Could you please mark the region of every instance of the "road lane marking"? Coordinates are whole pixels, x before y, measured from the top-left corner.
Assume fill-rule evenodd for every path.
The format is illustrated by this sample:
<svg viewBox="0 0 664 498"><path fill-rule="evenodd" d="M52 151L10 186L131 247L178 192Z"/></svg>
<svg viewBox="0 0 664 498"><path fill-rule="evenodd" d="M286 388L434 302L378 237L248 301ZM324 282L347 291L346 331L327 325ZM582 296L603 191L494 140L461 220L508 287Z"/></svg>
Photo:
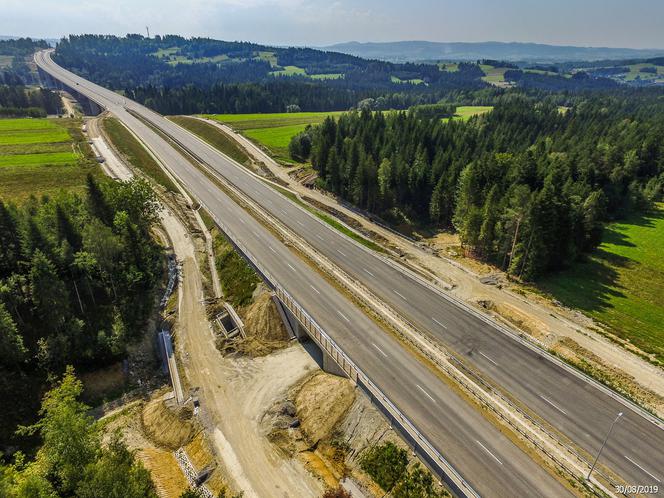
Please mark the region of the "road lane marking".
<svg viewBox="0 0 664 498"><path fill-rule="evenodd" d="M396 290L393 290L393 292L403 299L405 301L407 301L407 299L400 293Z"/></svg>
<svg viewBox="0 0 664 498"><path fill-rule="evenodd" d="M633 464L641 470L647 474L658 482L661 482L660 479L651 473L636 462L624 454L624 458L631 462Z"/></svg>
<svg viewBox="0 0 664 498"><path fill-rule="evenodd" d="M253 232L255 236L259 239L261 238L260 234L257 232L255 231Z"/></svg>
<svg viewBox="0 0 664 498"><path fill-rule="evenodd" d="M319 291L312 285L309 286L316 292L316 293L320 295L320 291Z"/></svg>
<svg viewBox="0 0 664 498"><path fill-rule="evenodd" d="M337 313L345 320L350 323L350 321L344 314L337 310Z"/></svg>
<svg viewBox="0 0 664 498"><path fill-rule="evenodd" d="M304 225L301 221L297 220L296 221L300 226L304 226Z"/></svg>
<svg viewBox="0 0 664 498"><path fill-rule="evenodd" d="M373 273L366 269L363 269L366 273L373 277L375 277L375 275Z"/></svg>
<svg viewBox="0 0 664 498"><path fill-rule="evenodd" d="M432 402L436 403L436 400L425 390L418 384L416 384L416 387L426 395Z"/></svg>
<svg viewBox="0 0 664 498"><path fill-rule="evenodd" d="M296 273L297 272L296 270L291 264L287 263L287 264L292 271Z"/></svg>
<svg viewBox="0 0 664 498"><path fill-rule="evenodd" d="M278 254L277 253L274 248L271 247L273 246L268 245L268 247L274 254Z"/></svg>
<svg viewBox="0 0 664 498"><path fill-rule="evenodd" d="M386 358L389 356L378 346L374 343L371 344Z"/></svg>
<svg viewBox="0 0 664 498"><path fill-rule="evenodd" d="M567 413L561 408L551 401L545 397L541 395L539 396L546 402L559 411L565 415L567 415Z"/></svg>
<svg viewBox="0 0 664 498"><path fill-rule="evenodd" d="M244 225L246 225L246 222L242 219L240 217L240 222Z"/></svg>
<svg viewBox="0 0 664 498"><path fill-rule="evenodd" d="M485 354L483 352L479 351L479 354L489 361L493 364L497 366L497 363L492 359Z"/></svg>
<svg viewBox="0 0 664 498"><path fill-rule="evenodd" d="M432 317L432 320L437 324L442 327L442 328L447 329L447 326L442 323L438 320L436 318Z"/></svg>
<svg viewBox="0 0 664 498"><path fill-rule="evenodd" d="M324 241L324 240L319 234L315 234L316 237L322 241Z"/></svg>
<svg viewBox="0 0 664 498"><path fill-rule="evenodd" d="M346 254L345 254L341 251L342 250L336 249L342 256L347 257Z"/></svg>
<svg viewBox="0 0 664 498"><path fill-rule="evenodd" d="M281 209L281 211L284 215L288 215L288 214L285 210Z"/></svg>
<svg viewBox="0 0 664 498"><path fill-rule="evenodd" d="M499 459L484 445L478 440L475 441L494 459L501 465L503 465L503 464L500 459Z"/></svg>

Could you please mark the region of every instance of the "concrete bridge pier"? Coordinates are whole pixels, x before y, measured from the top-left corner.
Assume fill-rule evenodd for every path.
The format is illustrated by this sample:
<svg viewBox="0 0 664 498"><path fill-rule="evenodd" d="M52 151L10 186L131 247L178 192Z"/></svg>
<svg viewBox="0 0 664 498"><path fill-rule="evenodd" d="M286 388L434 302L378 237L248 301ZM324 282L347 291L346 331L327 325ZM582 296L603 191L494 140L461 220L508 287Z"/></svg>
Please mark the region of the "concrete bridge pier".
<svg viewBox="0 0 664 498"><path fill-rule="evenodd" d="M343 377L348 377L333 357L319 346L314 339L309 336L305 327L300 322L275 296L275 302L276 302L285 325L291 337L303 343L305 342L315 348L313 352L310 348L306 348L319 365L324 372Z"/></svg>

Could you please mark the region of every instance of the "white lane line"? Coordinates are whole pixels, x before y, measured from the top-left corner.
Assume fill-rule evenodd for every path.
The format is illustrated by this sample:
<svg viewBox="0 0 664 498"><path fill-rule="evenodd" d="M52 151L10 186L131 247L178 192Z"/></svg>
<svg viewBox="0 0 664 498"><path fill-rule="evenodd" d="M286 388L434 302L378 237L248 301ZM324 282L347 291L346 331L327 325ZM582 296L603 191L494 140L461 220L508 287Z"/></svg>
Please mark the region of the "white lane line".
<svg viewBox="0 0 664 498"><path fill-rule="evenodd" d="M301 221L297 220L296 221L300 226L304 226L304 225Z"/></svg>
<svg viewBox="0 0 664 498"><path fill-rule="evenodd" d="M310 285L311 289L313 289L316 293L320 295L320 291L319 291L312 285Z"/></svg>
<svg viewBox="0 0 664 498"><path fill-rule="evenodd" d="M316 237L322 241L324 241L324 240L319 234L315 234Z"/></svg>
<svg viewBox="0 0 664 498"><path fill-rule="evenodd" d="M257 232L255 231L253 232L255 236L259 239L261 238L260 234Z"/></svg>
<svg viewBox="0 0 664 498"><path fill-rule="evenodd" d="M366 269L363 269L366 273L373 277L375 277L375 275L373 273Z"/></svg>
<svg viewBox="0 0 664 498"><path fill-rule="evenodd" d="M497 366L497 363L492 359L488 356L482 352L481 351L478 353L493 364Z"/></svg>
<svg viewBox="0 0 664 498"><path fill-rule="evenodd" d="M633 464L641 470L647 474L658 482L661 482L659 478L654 475L647 470L636 462L624 454L624 458L631 462Z"/></svg>
<svg viewBox="0 0 664 498"><path fill-rule="evenodd" d="M350 321L344 314L337 310L337 313L345 320L350 323Z"/></svg>
<svg viewBox="0 0 664 498"><path fill-rule="evenodd" d="M371 344L386 358L388 357L386 353L378 346L374 343Z"/></svg>
<svg viewBox="0 0 664 498"><path fill-rule="evenodd" d="M478 440L475 441L494 459L501 465L503 465L503 464L500 459L499 459L485 446Z"/></svg>
<svg viewBox="0 0 664 498"><path fill-rule="evenodd" d="M278 254L277 253L274 248L271 247L273 246L268 245L268 247L274 254Z"/></svg>
<svg viewBox="0 0 664 498"><path fill-rule="evenodd" d="M341 251L342 250L336 249L342 256L347 257L346 254L345 254Z"/></svg>
<svg viewBox="0 0 664 498"><path fill-rule="evenodd" d="M244 225L246 225L246 222L242 219L240 217L240 222Z"/></svg>
<svg viewBox="0 0 664 498"><path fill-rule="evenodd" d="M291 265L292 264L287 263L288 267L294 272L297 273L296 269Z"/></svg>
<svg viewBox="0 0 664 498"><path fill-rule="evenodd" d="M447 326L442 323L438 320L436 318L432 317L432 320L437 324L442 327L442 328L447 329Z"/></svg>
<svg viewBox="0 0 664 498"><path fill-rule="evenodd" d="M281 209L281 211L284 215L288 215L288 214L285 210Z"/></svg>
<svg viewBox="0 0 664 498"><path fill-rule="evenodd" d="M541 395L540 396L541 398L550 405L565 415L567 415L567 413L561 408L551 401L545 397Z"/></svg>
<svg viewBox="0 0 664 498"><path fill-rule="evenodd" d="M436 400L425 390L418 384L416 384L416 387L426 395L432 402L436 403Z"/></svg>
<svg viewBox="0 0 664 498"><path fill-rule="evenodd" d="M395 290L393 290L393 292L403 299L404 301L408 301L407 300L402 294Z"/></svg>

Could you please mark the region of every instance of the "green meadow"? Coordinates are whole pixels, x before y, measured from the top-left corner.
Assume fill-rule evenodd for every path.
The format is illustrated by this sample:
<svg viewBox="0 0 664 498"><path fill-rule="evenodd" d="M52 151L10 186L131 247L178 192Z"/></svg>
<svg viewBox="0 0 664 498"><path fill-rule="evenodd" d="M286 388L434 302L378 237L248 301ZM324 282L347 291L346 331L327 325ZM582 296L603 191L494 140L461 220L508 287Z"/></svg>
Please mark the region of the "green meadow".
<svg viewBox="0 0 664 498"><path fill-rule="evenodd" d="M625 220L608 225L601 245L591 255L586 262L579 263L565 271L547 278L541 285L543 289L564 304L581 310L607 327L612 334L629 341L643 350L654 355L660 362L664 364L664 258L661 251L664 246L664 204L658 204L657 209L646 215L635 215Z"/></svg>
<svg viewBox="0 0 664 498"><path fill-rule="evenodd" d="M21 202L31 196L52 195L63 189L82 190L85 184L85 177L89 171L99 171L79 130L80 122L68 119L31 119L0 119L0 200ZM80 151L85 150L86 158Z"/></svg>
<svg viewBox="0 0 664 498"><path fill-rule="evenodd" d="M449 118L444 118L443 121L458 120L467 121L472 117L478 115L484 114L492 110L494 106L458 106L453 117Z"/></svg>
<svg viewBox="0 0 664 498"><path fill-rule="evenodd" d="M267 148L275 158L283 162L291 162L288 153L288 145L292 137L305 129L307 125L321 124L327 116L337 117L342 112L302 112L297 113L249 114L228 114L206 115L205 117L228 124L252 140Z"/></svg>

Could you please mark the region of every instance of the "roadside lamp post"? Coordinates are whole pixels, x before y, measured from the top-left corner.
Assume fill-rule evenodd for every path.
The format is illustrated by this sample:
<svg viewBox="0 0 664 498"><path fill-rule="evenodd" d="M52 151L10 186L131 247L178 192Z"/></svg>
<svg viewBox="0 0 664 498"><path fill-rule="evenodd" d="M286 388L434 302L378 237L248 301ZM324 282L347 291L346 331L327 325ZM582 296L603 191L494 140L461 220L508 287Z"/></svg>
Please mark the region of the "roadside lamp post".
<svg viewBox="0 0 664 498"><path fill-rule="evenodd" d="M598 453L591 467L586 480L590 480L591 475L602 452L610 435L612 431L614 426L623 415L623 412L619 412L614 420L611 425L598 452Z"/></svg>

